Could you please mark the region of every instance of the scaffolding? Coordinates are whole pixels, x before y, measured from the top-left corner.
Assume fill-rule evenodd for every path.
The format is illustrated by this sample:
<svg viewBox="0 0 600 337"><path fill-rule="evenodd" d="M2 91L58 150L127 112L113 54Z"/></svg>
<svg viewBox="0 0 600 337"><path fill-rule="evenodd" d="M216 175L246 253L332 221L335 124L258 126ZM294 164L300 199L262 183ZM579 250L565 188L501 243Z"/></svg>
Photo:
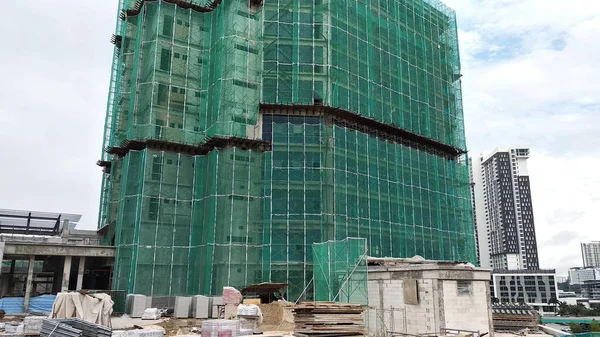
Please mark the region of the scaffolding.
<svg viewBox="0 0 600 337"><path fill-rule="evenodd" d="M155 296L218 294L224 285L241 287L265 281L289 283L289 299L302 295L313 277L313 243L364 237L370 255L476 261L461 100L460 69L454 12L435 0L311 1L290 0L172 1L121 0L114 39L115 48L102 157L98 164L104 167L99 224L105 243L117 247L113 285L115 289Z"/></svg>
<svg viewBox="0 0 600 337"><path fill-rule="evenodd" d="M314 300L317 301L350 303L368 305L368 292L367 283L368 279L367 268L367 252L366 239L362 238L348 238L343 240L318 243L313 243L314 279Z"/></svg>

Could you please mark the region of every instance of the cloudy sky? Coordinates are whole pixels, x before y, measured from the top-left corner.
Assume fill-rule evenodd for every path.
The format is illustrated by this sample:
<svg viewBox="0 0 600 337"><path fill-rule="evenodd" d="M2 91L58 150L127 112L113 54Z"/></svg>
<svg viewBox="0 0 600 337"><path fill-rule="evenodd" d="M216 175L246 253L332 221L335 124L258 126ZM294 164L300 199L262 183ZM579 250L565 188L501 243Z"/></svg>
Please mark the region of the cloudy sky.
<svg viewBox="0 0 600 337"><path fill-rule="evenodd" d="M463 96L468 145L472 156L499 147L530 147L532 152L529 163L541 267L556 268L563 275L568 267L581 265L579 242L600 239L600 0L445 0L457 12L463 72ZM96 225L101 173L95 162L100 156L106 102L113 46L108 42L114 28L117 0L62 0L60 7L55 0L7 1L0 12L0 30L4 32L0 64L0 208L8 208L76 213L83 214L80 226L93 229Z"/></svg>

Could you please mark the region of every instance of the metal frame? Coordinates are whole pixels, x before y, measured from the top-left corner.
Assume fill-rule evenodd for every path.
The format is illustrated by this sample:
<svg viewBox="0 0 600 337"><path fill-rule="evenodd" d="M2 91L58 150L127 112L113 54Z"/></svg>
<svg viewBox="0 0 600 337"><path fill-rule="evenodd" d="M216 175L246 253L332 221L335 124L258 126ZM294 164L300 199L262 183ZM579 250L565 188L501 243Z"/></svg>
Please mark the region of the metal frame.
<svg viewBox="0 0 600 337"><path fill-rule="evenodd" d="M29 211L12 210L0 209L0 234L35 235L55 236L60 234L61 228L61 221L68 220L76 223L82 215L53 213Z"/></svg>

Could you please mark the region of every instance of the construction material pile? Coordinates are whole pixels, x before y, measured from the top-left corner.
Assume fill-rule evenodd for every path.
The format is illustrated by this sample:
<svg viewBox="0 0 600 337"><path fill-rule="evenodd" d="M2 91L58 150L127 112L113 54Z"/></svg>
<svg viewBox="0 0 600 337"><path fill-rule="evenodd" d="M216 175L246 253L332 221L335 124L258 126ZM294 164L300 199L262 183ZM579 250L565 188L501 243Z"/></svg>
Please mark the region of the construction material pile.
<svg viewBox="0 0 600 337"><path fill-rule="evenodd" d="M202 321L202 336L207 337L217 337L221 336L236 337L240 336L240 322L237 320L228 320L219 319L215 320L210 320Z"/></svg>
<svg viewBox="0 0 600 337"><path fill-rule="evenodd" d="M492 314L494 329L496 331L517 331L526 329L531 330L537 330L539 318L540 317L539 313L530 306L521 304L494 304L492 307Z"/></svg>
<svg viewBox="0 0 600 337"><path fill-rule="evenodd" d="M76 318L71 318L69 319L44 319L41 328L41 337L50 336L70 336L93 337L100 337L104 336L109 337L113 335L111 329L101 325L92 323Z"/></svg>
<svg viewBox="0 0 600 337"><path fill-rule="evenodd" d="M66 324L61 323L57 320L45 319L43 322L40 335L41 337L56 336L60 336L81 337L82 335L82 330L77 329L70 326Z"/></svg>
<svg viewBox="0 0 600 337"><path fill-rule="evenodd" d="M53 304L52 309L51 318L63 319L76 318L108 327L110 326L110 317L113 311L113 302L110 295L102 293L92 294L83 292L64 292L58 294Z"/></svg>
<svg viewBox="0 0 600 337"><path fill-rule="evenodd" d="M332 337L365 336L366 332L362 313L369 308L356 304L352 304L328 302L307 302L296 305L292 307L295 325L294 334L299 336L322 337Z"/></svg>

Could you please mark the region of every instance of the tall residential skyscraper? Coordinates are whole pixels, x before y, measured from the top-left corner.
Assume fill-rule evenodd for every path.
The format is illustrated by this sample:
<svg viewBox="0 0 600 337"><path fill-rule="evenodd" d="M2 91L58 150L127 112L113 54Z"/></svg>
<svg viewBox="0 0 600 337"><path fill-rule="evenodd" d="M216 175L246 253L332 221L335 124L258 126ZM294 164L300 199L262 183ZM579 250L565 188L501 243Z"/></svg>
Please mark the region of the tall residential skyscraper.
<svg viewBox="0 0 600 337"><path fill-rule="evenodd" d="M539 269L539 264L532 206L530 184L527 163L530 153L529 149L523 148L513 148L508 150L494 150L490 155L471 158L470 167L473 201L473 210L477 235L478 258L481 266L497 269L520 269L535 270Z"/></svg>
<svg viewBox="0 0 600 337"><path fill-rule="evenodd" d="M311 297L313 270L313 243L357 237L367 239L369 256L412 257L476 262L462 107L459 57L455 13L437 0L336 1L246 0L165 0L159 1L121 0L113 42L115 50L101 165L105 168L98 226L107 243L116 246L113 288L153 296L218 294L224 285L239 287L266 281L288 283L288 298Z"/></svg>
<svg viewBox="0 0 600 337"><path fill-rule="evenodd" d="M588 243L581 243L582 254L583 264L584 267L600 267L600 241L593 241Z"/></svg>

